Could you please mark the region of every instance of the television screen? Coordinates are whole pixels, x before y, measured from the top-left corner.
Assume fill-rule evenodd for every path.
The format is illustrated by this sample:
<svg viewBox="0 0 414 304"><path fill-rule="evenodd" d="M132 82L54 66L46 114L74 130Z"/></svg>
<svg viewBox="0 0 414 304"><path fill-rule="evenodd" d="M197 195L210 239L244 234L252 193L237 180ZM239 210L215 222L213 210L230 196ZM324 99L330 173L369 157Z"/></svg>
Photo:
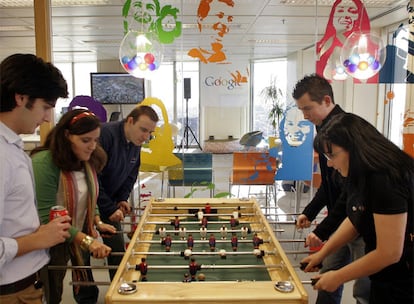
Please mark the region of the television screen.
<svg viewBox="0 0 414 304"><path fill-rule="evenodd" d="M91 73L91 93L93 98L94 98L103 104L136 104L142 101L145 97L144 78L138 78L126 73Z"/></svg>

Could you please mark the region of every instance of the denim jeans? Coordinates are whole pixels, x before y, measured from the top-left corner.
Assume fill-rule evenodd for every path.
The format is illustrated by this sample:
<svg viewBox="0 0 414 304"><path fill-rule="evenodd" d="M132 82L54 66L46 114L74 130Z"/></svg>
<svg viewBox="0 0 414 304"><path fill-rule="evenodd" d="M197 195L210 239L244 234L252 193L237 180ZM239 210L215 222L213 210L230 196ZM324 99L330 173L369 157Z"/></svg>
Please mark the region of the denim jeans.
<svg viewBox="0 0 414 304"><path fill-rule="evenodd" d="M336 270L345 266L351 262L361 257L365 254L365 244L361 236L344 246L334 253L330 255L323 260L323 266L320 272L321 273L327 272L331 270ZM370 279L367 277L354 280L353 292L353 296L355 299L357 304L369 304L370 286ZM318 291L318 295L316 300L316 304L340 304L343 290L343 284L338 289L333 292L322 291Z"/></svg>
<svg viewBox="0 0 414 304"><path fill-rule="evenodd" d="M63 284L64 278L66 274L66 270L47 270L46 266L41 272L41 279L44 284L43 288L47 304L58 304L62 302ZM80 286L78 292L75 292L75 284L73 287L73 294L75 299L78 304L93 304L97 303L99 291L98 287L94 285L90 286ZM50 253L51 259L48 265L55 265L59 266L66 265L71 258L71 255L68 243L62 243L50 248ZM90 266L90 256L89 252L82 252L83 261L85 266ZM92 270L88 269L86 271L89 281L93 282Z"/></svg>
<svg viewBox="0 0 414 304"><path fill-rule="evenodd" d="M125 252L125 246L124 235L118 233L108 238L103 238L103 242L112 249L112 252ZM123 257L123 256L110 255L107 257L108 265L119 265ZM102 218L102 221L108 224L113 225L116 229L118 231L122 230L121 224L118 222L113 222L106 218ZM110 269L109 272L110 280L112 281L115 275L117 270L115 269Z"/></svg>

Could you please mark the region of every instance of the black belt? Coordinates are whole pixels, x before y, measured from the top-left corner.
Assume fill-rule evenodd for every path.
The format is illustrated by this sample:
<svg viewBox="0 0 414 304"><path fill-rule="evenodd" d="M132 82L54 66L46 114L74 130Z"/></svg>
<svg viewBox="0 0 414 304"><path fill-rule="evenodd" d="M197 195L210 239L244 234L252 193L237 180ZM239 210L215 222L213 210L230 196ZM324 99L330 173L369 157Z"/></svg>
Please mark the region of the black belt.
<svg viewBox="0 0 414 304"><path fill-rule="evenodd" d="M31 285L34 285L37 281L38 275L39 274L35 273L31 275L16 282L4 285L0 285L0 295L6 295L15 293L25 289Z"/></svg>

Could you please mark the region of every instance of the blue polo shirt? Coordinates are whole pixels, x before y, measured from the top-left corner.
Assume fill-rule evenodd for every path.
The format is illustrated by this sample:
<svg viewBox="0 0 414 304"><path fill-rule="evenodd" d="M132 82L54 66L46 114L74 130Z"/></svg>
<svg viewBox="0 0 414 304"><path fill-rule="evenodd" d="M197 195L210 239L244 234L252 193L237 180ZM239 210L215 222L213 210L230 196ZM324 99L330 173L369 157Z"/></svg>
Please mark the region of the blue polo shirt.
<svg viewBox="0 0 414 304"><path fill-rule="evenodd" d="M140 156L141 146L136 146L132 143L127 141L124 130L125 120L121 121L104 123L101 130L100 141L101 145L108 155L108 160L106 165L102 172L98 175L100 189L99 190L98 204L101 216L107 218L118 209L117 204L118 202L127 200L131 192L136 181L139 170L140 162Z"/></svg>

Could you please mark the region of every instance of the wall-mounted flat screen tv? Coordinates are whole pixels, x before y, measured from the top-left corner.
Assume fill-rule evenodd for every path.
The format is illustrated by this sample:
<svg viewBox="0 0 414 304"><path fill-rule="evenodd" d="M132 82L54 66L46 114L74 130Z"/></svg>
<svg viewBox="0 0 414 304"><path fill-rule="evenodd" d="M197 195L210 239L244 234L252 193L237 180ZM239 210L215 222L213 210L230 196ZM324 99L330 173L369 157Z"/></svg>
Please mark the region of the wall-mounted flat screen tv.
<svg viewBox="0 0 414 304"><path fill-rule="evenodd" d="M145 97L145 80L142 78L138 78L126 73L90 73L91 85L91 96L103 104L136 104L141 102Z"/></svg>

